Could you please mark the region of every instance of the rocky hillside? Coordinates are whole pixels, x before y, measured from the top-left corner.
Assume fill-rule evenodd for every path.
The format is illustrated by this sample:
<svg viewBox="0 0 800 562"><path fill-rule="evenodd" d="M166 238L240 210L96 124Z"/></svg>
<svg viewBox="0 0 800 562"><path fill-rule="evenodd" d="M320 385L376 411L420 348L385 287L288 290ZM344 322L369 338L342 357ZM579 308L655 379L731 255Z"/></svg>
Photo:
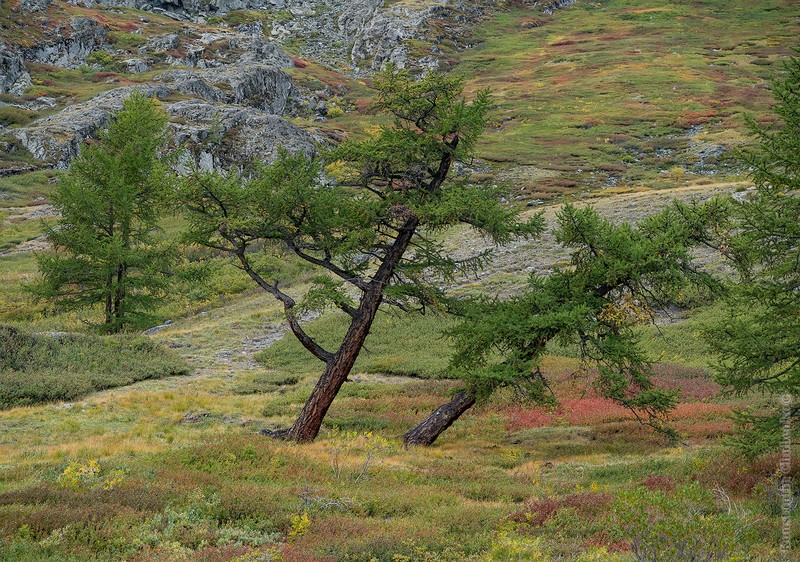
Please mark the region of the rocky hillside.
<svg viewBox="0 0 800 562"><path fill-rule="evenodd" d="M346 102L338 100L352 89L353 77L366 75L390 62L401 67L439 68L443 49L433 49L425 56L411 56L409 41L448 42L452 51L471 25L485 15L478 3L439 1L385 3L381 0L356 1L326 0L224 0L220 2L143 2L136 0L70 3L21 0L14 5L5 4L0 12L4 43L0 43L0 131L3 137L5 175L41 166L67 168L82 142L101 128L133 88L141 88L164 103L170 115L177 143L190 147L198 164L207 168L244 164L274 154L278 146L311 153L330 136L340 141L341 133L319 129L332 105L341 113ZM311 62L315 68L294 77L287 70L307 69ZM434 23L449 22L446 29L434 33Z"/></svg>
<svg viewBox="0 0 800 562"><path fill-rule="evenodd" d="M769 100L767 79L800 36L800 13L790 0L772 0L760 6L738 5L733 10L723 0L631 3L627 0L545 0L109 0L101 4L92 0L5 0L0 6L0 177L46 167L66 168L84 140L100 129L132 88L142 88L162 101L170 114L176 140L188 148L199 166L223 168L274 154L278 145L307 152L363 128L369 121L369 76L388 63L419 69L451 69L465 77L468 91L491 86L498 106L480 152L482 159L471 164L474 181L508 181L516 187L515 196L533 204L580 192L683 185L737 174L724 157L730 148L745 141L741 112L764 110Z"/></svg>

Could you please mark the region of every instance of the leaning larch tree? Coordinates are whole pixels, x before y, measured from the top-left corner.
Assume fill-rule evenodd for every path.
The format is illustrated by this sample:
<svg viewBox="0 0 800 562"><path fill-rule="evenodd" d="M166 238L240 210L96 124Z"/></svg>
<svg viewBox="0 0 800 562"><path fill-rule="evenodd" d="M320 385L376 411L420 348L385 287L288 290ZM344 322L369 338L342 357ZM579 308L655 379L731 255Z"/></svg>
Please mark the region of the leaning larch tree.
<svg viewBox="0 0 800 562"><path fill-rule="evenodd" d="M624 223L617 225L599 215L591 206L579 209L569 204L559 210L555 238L572 252L570 266L543 277L531 277L527 291L503 301L486 298L460 301L460 322L450 333L454 350L451 365L452 374L463 381L463 388L402 437L405 445L430 445L452 424L479 401L485 400L500 389L511 388L533 403L551 406L558 404L539 365L552 341L577 346L588 380L595 394L627 408L639 421L675 438L674 432L666 422L677 398L677 391L660 388L654 383L652 365L639 344L635 325L654 320L652 311L669 306L682 291L713 293L719 284L696 264L692 248L713 243L706 226L715 223L720 203L713 201L705 205L674 205L635 224Z"/></svg>
<svg viewBox="0 0 800 562"><path fill-rule="evenodd" d="M241 268L262 288L282 303L288 325L301 344L323 363L323 371L294 426L273 435L301 442L315 440L327 411L355 363L381 305L411 312L436 304L444 296L439 284L484 263L485 252L466 260L454 260L431 235L459 223L470 225L500 245L516 235L534 235L542 229L540 217L526 222L500 201L498 190L474 185L452 173L454 163L470 158L485 124L490 105L489 92L479 92L470 104L463 99L461 81L433 72L416 81L409 73L390 68L374 79L379 98L374 108L389 115L392 122L364 140L347 142L318 159L282 154L274 164L259 167L247 177L233 174L197 173L186 182L183 195L194 241L235 255ZM318 269L320 273L300 302L288 295L253 247L279 253L288 251ZM326 349L302 327L299 311L328 307L334 306L350 317L347 329L337 349Z"/></svg>

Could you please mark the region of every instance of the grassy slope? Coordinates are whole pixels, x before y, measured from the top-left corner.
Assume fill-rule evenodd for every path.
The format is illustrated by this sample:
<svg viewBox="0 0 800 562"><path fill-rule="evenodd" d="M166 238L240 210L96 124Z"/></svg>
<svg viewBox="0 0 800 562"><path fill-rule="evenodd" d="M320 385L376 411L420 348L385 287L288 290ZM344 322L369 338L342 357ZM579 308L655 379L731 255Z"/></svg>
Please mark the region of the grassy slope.
<svg viewBox="0 0 800 562"><path fill-rule="evenodd" d="M524 173L516 171L523 186L543 197L611 185L670 186L703 174L726 170L708 148L737 146L746 140L741 112L762 113L771 101L766 82L781 57L790 53L800 32L800 9L790 0L730 3L723 0L662 1L603 0L598 2L582 1L549 17L521 9L496 15L477 32L483 43L459 55L456 71L465 76L471 89L491 87L498 104L494 126L483 139L480 154L488 159L564 172L559 177L525 180Z"/></svg>
<svg viewBox="0 0 800 562"><path fill-rule="evenodd" d="M280 321L280 310L269 297L257 295L179 322L155 337L182 352L196 368L195 376L151 381L90 396L69 410L51 406L0 411L0 538L0 554L13 559L40 559L47 553L105 560L139 553L144 559L229 559L277 542L286 560L369 559L392 560L392 554L413 555L411 560L483 560L512 546L534 561L537 549L570 557L631 538L609 501L634 485L652 481L667 486L696 478L710 490L718 478L743 506L761 514L767 504L749 491L769 474L770 464L747 466L748 477L739 476L741 461L709 465L709 453L719 457L717 438L730 429L724 415L734 403L713 398L714 391L701 370L669 365L658 368L662 383L680 384L688 390L675 422L688 441L676 448L631 421L625 413L591 397L571 375L578 363L553 356L544 366L565 406L556 412L520 407L504 395L475 410L448 431L433 449L403 451L394 438L445 398L454 383L381 376L398 356L407 356L434 373L441 365L428 353L417 359L420 346L432 347L435 319L378 326L408 330L419 337L399 337L391 329L374 333L368 355L333 407L322 437L316 444L300 446L272 442L252 433L256 428L288 424L302 404L319 366L297 357L264 367L251 361L259 339ZM557 507L548 522L539 524L534 513L542 500L580 502L578 508ZM95 459L101 471L68 485L71 462L85 467ZM752 560L764 555L775 543L772 539L746 543ZM286 339L264 355L273 359L285 356L296 344ZM335 426L347 431L373 431L379 438L340 436L330 431ZM311 326L316 333L330 333L338 322L326 317ZM777 519L768 515L757 527L765 538L772 536ZM304 511L309 515L310 529L288 538ZM705 503L710 518L723 507L711 501ZM358 478L368 454L374 459L365 476Z"/></svg>
<svg viewBox="0 0 800 562"><path fill-rule="evenodd" d="M431 450L402 451L394 438L447 398L454 382L408 379L407 374L435 375L445 364L448 347L437 335L441 324L433 317L405 321L382 315L352 378L332 408L320 442L302 447L273 443L251 433L258 428L285 426L297 415L321 366L288 338L262 353L263 365L251 360L280 320L280 309L268 296L254 295L182 320L154 337L176 349L196 368L194 377L151 381L90 396L69 411L56 407L19 408L0 414L0 497L0 535L8 539L0 554L10 559L37 560L47 555L106 560L138 553L144 559L226 559L267 548L279 549L287 561L316 559L391 560L394 554L411 556L411 560L508 560L509 552L521 552L522 559L547 559L539 551L572 558L582 552L610 560L597 548L616 549L632 536L609 501L638 484L669 486L699 478L708 491L719 481L746 509L762 514L770 504L752 491L754 484L767 482L771 464L749 465L729 458L722 467L707 462L709 455L720 457L719 438L731 430L726 415L739 401L717 399L704 371L675 363L694 363L703 350L690 357L669 355L658 369L660 383L684 387L685 402L677 412L676 428L686 436L686 445L675 448L633 422L626 413L586 394L584 384L570 375L578 366L573 358L549 357L544 366L564 406L555 412L523 407L502 395L466 416ZM313 322L310 331L326 341L342 326L334 315ZM98 460L101 471L67 487L63 474ZM696 341L691 330L671 326L663 329L676 337L669 351ZM775 540L747 543L750 559L765 559ZM369 431L390 441L336 436L331 430ZM778 521L773 514L756 526L764 537L772 537ZM304 510L309 513L310 529L289 539L291 534ZM365 477L356 480L369 453L377 458ZM623 196L661 202L666 192ZM711 499L704 502L711 515L725 508ZM552 510L545 523L536 523L540 509ZM606 211L614 208L614 198L601 201ZM340 457L341 474L330 467ZM122 480L110 490L103 489L116 478ZM660 338L647 346L657 352ZM53 531L71 524L72 532Z"/></svg>
<svg viewBox="0 0 800 562"><path fill-rule="evenodd" d="M778 519L770 495L771 462L752 464L724 457L718 443L731 427L726 415L741 400L716 399L694 331L702 317L645 333L648 348L666 364L658 367L660 383L683 386L685 402L676 413L676 425L687 443L675 448L630 420L625 413L593 398L571 374L578 365L570 357L552 357L544 364L565 406L554 412L520 406L504 395L468 414L430 450L402 451L394 439L447 397L456 384L445 380L417 380L406 375L434 376L445 365L446 347L437 336L438 321L381 319L352 378L333 407L321 440L302 447L268 441L251 433L260 427L287 425L301 408L320 366L288 338L253 360L280 323L280 310L268 297L247 294L248 283L236 272L218 268L212 289L202 290L187 279L161 313L178 321L154 338L176 348L195 368L193 377L152 380L86 397L79 407L36 406L0 413L0 559L107 560L138 555L141 560L226 560L258 550L279 549L285 560L392 560L393 553L417 560L547 559L540 550L571 559L585 552L604 560L631 540L632 532L609 501L642 482L655 489L696 479L709 491L718 483L746 509L763 518L755 527L762 537L744 543L751 551L744 559L767 559L776 548ZM766 65L785 53L795 22L791 3L648 2L649 13L638 3L610 0L579 5L556 14L542 27L530 27L528 11L497 15L482 30L483 46L460 56L470 89L491 84L499 98L498 117L483 146L483 154L501 160L497 175L527 176L526 191L542 199L606 184L609 172L625 182L660 187L685 183L686 175L657 173L668 166L692 169L690 142L733 144L743 141L737 111L764 108ZM0 316L17 323L32 323L39 329L79 329L86 315L44 316L19 287L36 268L27 252L0 258ZM40 203L48 188L45 175L0 184L16 206ZM310 67L295 70L297 78L335 83L337 74ZM331 129L355 129L364 116L354 111L325 125ZM340 327L334 315L316 321L311 329L328 338ZM335 435L333 428L371 432L388 441ZM710 519L725 515L725 504L706 498L703 504ZM692 511L673 510L675 533ZM365 476L356 480L369 453L377 458ZM703 128L689 139L687 118ZM21 227L1 240L33 233ZM730 530L721 524L711 532L724 537ZM305 532L300 517L306 510L311 524ZM91 472L89 460L99 461L99 475ZM339 458L344 467L339 474L330 467ZM75 484L66 477L85 468Z"/></svg>

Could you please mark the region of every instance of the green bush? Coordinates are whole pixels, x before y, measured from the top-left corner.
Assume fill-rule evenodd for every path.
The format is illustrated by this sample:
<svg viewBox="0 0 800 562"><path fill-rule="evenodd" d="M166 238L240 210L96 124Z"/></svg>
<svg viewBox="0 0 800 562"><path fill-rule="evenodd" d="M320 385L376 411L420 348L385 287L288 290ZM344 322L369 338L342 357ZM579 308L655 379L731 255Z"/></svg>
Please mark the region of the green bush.
<svg viewBox="0 0 800 562"><path fill-rule="evenodd" d="M642 487L621 493L612 506L617 524L637 560L669 560L673 561L714 560L746 559L747 554L759 539L754 517L741 507L733 504L719 505L712 492L696 483L690 483L672 492L657 490L651 491Z"/></svg>
<svg viewBox="0 0 800 562"><path fill-rule="evenodd" d="M251 24L257 21L264 21L268 24L272 16L271 12L265 12L254 10L233 10L222 16L213 16L207 19L210 25L215 25L226 24L231 27ZM268 25L264 26L269 27Z"/></svg>
<svg viewBox="0 0 800 562"><path fill-rule="evenodd" d="M73 400L94 391L132 384L141 380L188 374L188 366L172 352L144 337L106 337L65 334L40 335L27 333L12 327L0 326L0 409L59 400Z"/></svg>
<svg viewBox="0 0 800 562"><path fill-rule="evenodd" d="M13 125L23 125L28 123L39 116L37 112L24 109L13 106L2 106L0 109L0 125L6 126Z"/></svg>
<svg viewBox="0 0 800 562"><path fill-rule="evenodd" d="M327 117L334 119L342 116L346 113L339 105L333 105L328 108Z"/></svg>
<svg viewBox="0 0 800 562"><path fill-rule="evenodd" d="M96 66L109 71L113 71L118 69L118 64L111 54L106 51L99 50L93 52L86 58L86 62L91 65Z"/></svg>

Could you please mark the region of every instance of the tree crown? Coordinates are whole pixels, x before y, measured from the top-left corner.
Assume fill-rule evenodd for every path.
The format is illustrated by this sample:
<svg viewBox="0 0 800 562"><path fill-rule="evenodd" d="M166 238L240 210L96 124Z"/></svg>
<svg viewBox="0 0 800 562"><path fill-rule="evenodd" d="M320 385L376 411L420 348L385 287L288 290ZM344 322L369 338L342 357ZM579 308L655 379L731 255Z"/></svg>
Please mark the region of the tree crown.
<svg viewBox="0 0 800 562"><path fill-rule="evenodd" d="M42 278L32 289L38 296L52 300L67 308L86 308L105 301L105 325L113 330L152 309L165 286L165 278L161 275L170 253L154 243L152 235L162 214L170 180L169 168L159 153L165 146L167 117L156 101L134 91L117 114L111 117L107 130L100 132L97 141L85 144L68 172L61 175L52 199L60 215L57 225L46 232L55 252L37 256Z"/></svg>
<svg viewBox="0 0 800 562"><path fill-rule="evenodd" d="M464 322L451 331L456 349L451 366L452 370L466 380L471 393L477 397L487 396L500 387L509 386L521 391L525 397L544 404L554 404L555 398L538 366L552 340L577 345L587 371L594 368L593 388L601 395L627 407L644 421L665 430L661 422L674 404L676 393L660 389L652 383L650 362L640 349L634 325L651 320L653 308L673 301L676 292L690 284L712 285L711 278L693 267L690 249L695 242L695 231L676 206L648 218L635 227L626 223L615 225L603 218L591 207L579 208L567 204L559 211L556 238L573 252L570 267L557 270L547 277L533 276L525 294L507 300L481 299L464 304Z"/></svg>
<svg viewBox="0 0 800 562"><path fill-rule="evenodd" d="M472 185L463 177L452 178L451 168L456 161L471 156L490 107L488 92L480 92L471 104L462 99L462 85L458 80L433 72L416 81L406 72L390 68L374 80L379 93L376 109L389 113L394 121L366 140L344 142L316 159L282 153L274 163L257 167L251 176L196 173L183 189L190 209L191 240L241 254L256 241L276 241L301 258L333 274L339 281L363 291L375 278L402 234L409 234L409 249L394 263L391 278L383 281L388 303L406 306L413 301L420 305L433 303L441 293L429 278L450 278L483 262L484 253L463 261L449 257L432 235L459 222L469 224L500 244L515 235L533 235L541 230L541 218L521 222L518 213L499 200L500 189ZM315 287L317 297L327 293L339 307L344 293L328 282ZM263 271L258 274L267 280L275 272Z"/></svg>

